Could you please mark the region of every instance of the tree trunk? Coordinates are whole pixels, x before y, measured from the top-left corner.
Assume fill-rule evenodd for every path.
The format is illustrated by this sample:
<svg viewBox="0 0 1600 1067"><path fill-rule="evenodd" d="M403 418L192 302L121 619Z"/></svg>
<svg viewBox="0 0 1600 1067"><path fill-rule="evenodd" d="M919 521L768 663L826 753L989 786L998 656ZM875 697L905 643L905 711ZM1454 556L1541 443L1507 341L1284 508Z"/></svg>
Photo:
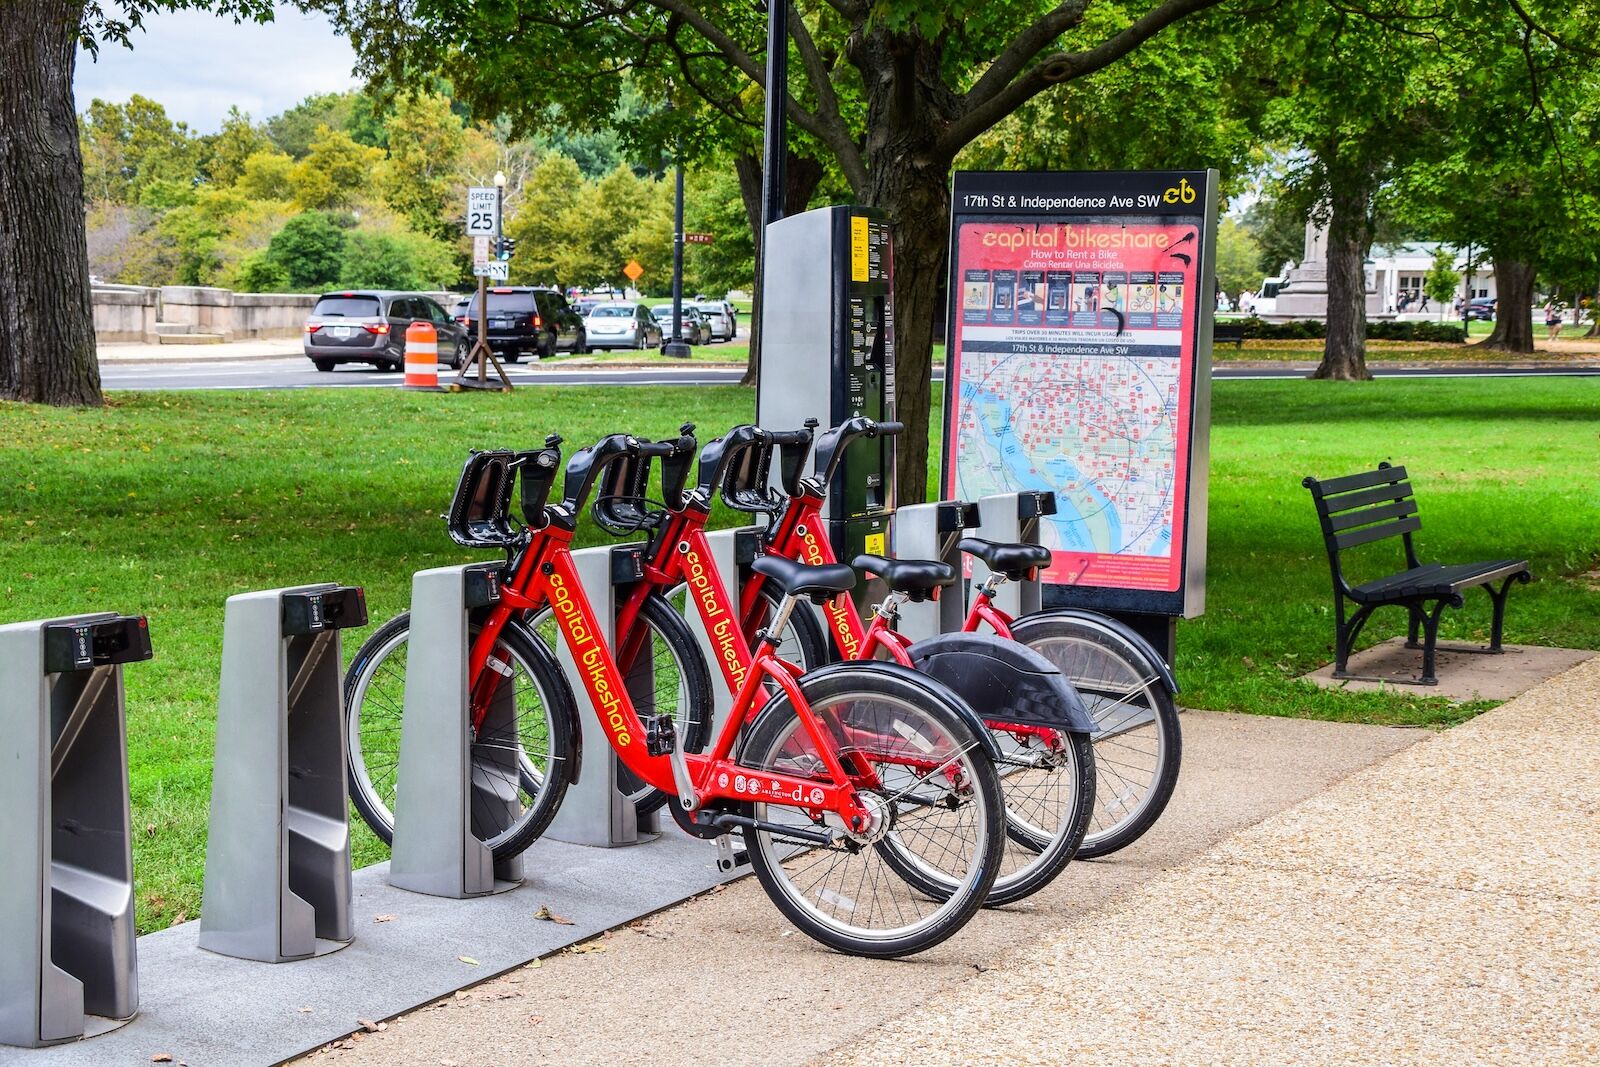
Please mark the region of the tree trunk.
<svg viewBox="0 0 1600 1067"><path fill-rule="evenodd" d="M1474 347L1516 353L1530 353L1534 351L1533 323L1531 311L1536 270L1533 264L1497 257L1493 260L1498 302L1494 325L1490 335Z"/></svg>
<svg viewBox="0 0 1600 1067"><path fill-rule="evenodd" d="M0 34L0 68L7 82L0 92L0 398L63 405L90 405L102 402L87 264L82 165L72 87L82 3L71 0L28 0L8 8L7 30Z"/></svg>
<svg viewBox="0 0 1600 1067"><path fill-rule="evenodd" d="M761 223L763 170L761 158L752 152L744 152L735 157L735 170L739 179L741 195L753 235L756 288L753 297L749 326L749 347L746 370L741 385L754 386L758 377L759 357L760 288L763 235ZM806 210L825 173L825 165L817 160L787 152L785 164L784 212L786 216Z"/></svg>
<svg viewBox="0 0 1600 1067"><path fill-rule="evenodd" d="M1324 357L1312 377L1318 379L1345 380L1370 380L1372 376L1365 366L1364 355L1366 336L1366 301L1364 260L1371 243L1370 209L1372 186L1370 174L1337 174L1331 183L1327 262L1328 305Z"/></svg>

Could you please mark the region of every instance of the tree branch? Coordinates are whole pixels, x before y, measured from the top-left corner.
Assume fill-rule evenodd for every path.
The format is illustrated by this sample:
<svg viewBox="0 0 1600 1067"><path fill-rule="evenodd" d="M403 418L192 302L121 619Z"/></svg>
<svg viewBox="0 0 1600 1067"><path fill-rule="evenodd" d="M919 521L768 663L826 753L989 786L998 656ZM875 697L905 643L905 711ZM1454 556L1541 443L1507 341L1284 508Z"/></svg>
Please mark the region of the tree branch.
<svg viewBox="0 0 1600 1067"><path fill-rule="evenodd" d="M865 195L868 181L866 168L858 146L844 123L830 73L812 38L801 14L792 0L785 0L788 4L790 34L794 39L809 80L817 97L819 121L825 125L828 134L820 137L833 151L847 180L858 196Z"/></svg>
<svg viewBox="0 0 1600 1067"><path fill-rule="evenodd" d="M1099 70L1125 55L1169 25L1188 16L1217 5L1222 0L1165 0L1126 28L1092 48L1076 52L1059 52L1046 56L1003 88L971 107L947 127L936 146L940 154L953 156L976 136L1010 114L1028 100L1053 85L1081 77Z"/></svg>
<svg viewBox="0 0 1600 1067"><path fill-rule="evenodd" d="M963 108L972 108L986 102L1012 81L1030 60L1064 32L1081 22L1089 0L1069 0L1043 15L1019 33L995 59L984 73L962 98Z"/></svg>

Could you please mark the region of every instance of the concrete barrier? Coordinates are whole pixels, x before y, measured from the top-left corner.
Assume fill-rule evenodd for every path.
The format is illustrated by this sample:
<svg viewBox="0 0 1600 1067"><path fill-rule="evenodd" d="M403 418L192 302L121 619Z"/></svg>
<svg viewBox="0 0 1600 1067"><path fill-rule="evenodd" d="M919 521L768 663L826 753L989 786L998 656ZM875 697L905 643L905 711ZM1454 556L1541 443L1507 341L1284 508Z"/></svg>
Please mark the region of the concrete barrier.
<svg viewBox="0 0 1600 1067"><path fill-rule="evenodd" d="M97 287L92 290L92 306L96 340L101 343L149 343L154 341L159 303L159 290L154 288L131 286Z"/></svg>
<svg viewBox="0 0 1600 1067"><path fill-rule="evenodd" d="M184 286L145 287L127 286L95 286L91 294L97 343L156 343L160 335L217 335L224 341L298 337L303 331L304 323L316 301L317 294L277 294L239 293L223 288Z"/></svg>

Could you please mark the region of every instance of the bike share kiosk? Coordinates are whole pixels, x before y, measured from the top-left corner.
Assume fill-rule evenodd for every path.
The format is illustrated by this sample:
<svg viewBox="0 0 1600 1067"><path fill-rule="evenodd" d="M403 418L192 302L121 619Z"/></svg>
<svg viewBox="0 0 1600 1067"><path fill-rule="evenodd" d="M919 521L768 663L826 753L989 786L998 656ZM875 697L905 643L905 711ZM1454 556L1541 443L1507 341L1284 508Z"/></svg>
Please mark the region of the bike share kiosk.
<svg viewBox="0 0 1600 1067"><path fill-rule="evenodd" d="M757 424L772 431L793 430L814 418L825 429L857 416L893 422L895 376L892 243L889 225L881 211L853 206L819 208L779 220L767 226L764 247ZM895 497L895 447L890 436L853 444L829 490L823 513L836 557L847 562L862 552L884 554Z"/></svg>
<svg viewBox="0 0 1600 1067"><path fill-rule="evenodd" d="M227 600L205 880L199 947L222 954L273 963L318 956L347 946L353 938L351 911L352 889L340 630L368 622L363 589L322 584L239 594Z"/></svg>
<svg viewBox="0 0 1600 1067"><path fill-rule="evenodd" d="M0 1043L35 1047L101 1034L128 1022L138 1011L125 706L121 664L152 658L146 618L103 613L0 626L0 820Z"/></svg>

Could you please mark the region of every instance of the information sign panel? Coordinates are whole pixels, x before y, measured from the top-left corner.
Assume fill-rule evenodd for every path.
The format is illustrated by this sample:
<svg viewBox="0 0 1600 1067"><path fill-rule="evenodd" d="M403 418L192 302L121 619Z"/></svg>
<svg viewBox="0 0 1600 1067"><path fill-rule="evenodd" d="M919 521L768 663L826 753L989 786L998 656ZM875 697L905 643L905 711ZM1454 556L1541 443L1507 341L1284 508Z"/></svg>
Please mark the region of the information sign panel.
<svg viewBox="0 0 1600 1067"><path fill-rule="evenodd" d="M492 280L509 280L509 262L501 260L490 260L485 262L474 264L473 272L475 276L480 276Z"/></svg>
<svg viewBox="0 0 1600 1067"><path fill-rule="evenodd" d="M466 235L474 237L481 236L494 236L499 233L500 215L500 204L499 191L494 187L470 187L467 192Z"/></svg>
<svg viewBox="0 0 1600 1067"><path fill-rule="evenodd" d="M975 500L993 494L1040 489L1055 494L1057 511L1040 525L1042 542L1054 551L1043 589L1045 605L1075 605L1110 611L1192 616L1203 612L1211 318L1213 306L1216 173L1196 172L959 172L954 176L942 483L948 499Z"/></svg>

